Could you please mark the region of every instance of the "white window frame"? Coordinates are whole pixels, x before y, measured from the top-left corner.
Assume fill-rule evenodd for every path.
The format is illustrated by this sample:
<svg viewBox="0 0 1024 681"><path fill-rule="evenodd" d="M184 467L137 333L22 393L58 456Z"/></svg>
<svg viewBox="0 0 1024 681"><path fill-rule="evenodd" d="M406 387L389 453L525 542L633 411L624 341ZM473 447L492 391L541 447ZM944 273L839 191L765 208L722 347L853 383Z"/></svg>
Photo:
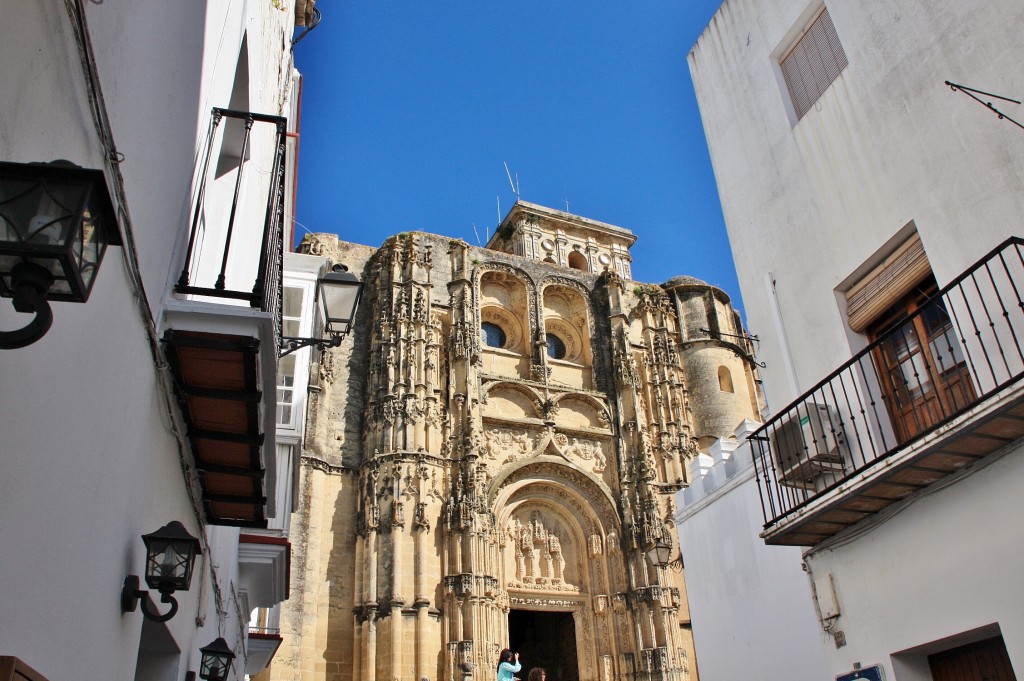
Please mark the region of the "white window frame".
<svg viewBox="0 0 1024 681"><path fill-rule="evenodd" d="M290 418L287 423L277 422L278 440L282 442L292 441L297 444L303 425L297 420L304 417L308 384L308 379L312 348L305 347L291 353L295 366L291 386L283 386L284 373L279 366L277 386L278 391L284 388L290 389L292 394ZM303 290L300 317L288 317L287 320L298 320L297 337L309 337L313 336L314 300L316 280L316 273L296 272L285 271L283 289L296 288ZM280 413L280 402L275 410L275 421Z"/></svg>

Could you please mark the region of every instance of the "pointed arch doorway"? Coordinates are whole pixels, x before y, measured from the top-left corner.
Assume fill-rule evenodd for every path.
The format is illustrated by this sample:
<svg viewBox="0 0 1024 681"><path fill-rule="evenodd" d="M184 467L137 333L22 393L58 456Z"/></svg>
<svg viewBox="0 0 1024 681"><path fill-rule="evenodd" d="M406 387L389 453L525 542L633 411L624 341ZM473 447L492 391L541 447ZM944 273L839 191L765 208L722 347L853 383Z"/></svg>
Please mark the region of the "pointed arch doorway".
<svg viewBox="0 0 1024 681"><path fill-rule="evenodd" d="M556 612L541 610L511 609L508 615L508 625L510 650L520 653L523 670L516 676L526 681L530 668L541 667L546 670L546 681L579 681L580 676L578 662L575 622L572 612Z"/></svg>

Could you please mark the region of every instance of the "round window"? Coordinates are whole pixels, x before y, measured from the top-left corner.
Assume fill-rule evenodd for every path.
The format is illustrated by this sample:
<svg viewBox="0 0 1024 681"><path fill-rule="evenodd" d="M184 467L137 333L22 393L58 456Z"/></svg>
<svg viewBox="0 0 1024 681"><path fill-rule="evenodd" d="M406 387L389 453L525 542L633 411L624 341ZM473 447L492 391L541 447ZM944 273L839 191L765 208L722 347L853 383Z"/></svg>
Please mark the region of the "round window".
<svg viewBox="0 0 1024 681"><path fill-rule="evenodd" d="M506 335L503 329L499 326L491 322L483 322L481 325L481 332L482 340L485 345L490 347L501 348L505 346L506 342Z"/></svg>
<svg viewBox="0 0 1024 681"><path fill-rule="evenodd" d="M551 333L546 333L547 352L548 356L554 359L563 359L566 354L566 348L564 342L557 336Z"/></svg>

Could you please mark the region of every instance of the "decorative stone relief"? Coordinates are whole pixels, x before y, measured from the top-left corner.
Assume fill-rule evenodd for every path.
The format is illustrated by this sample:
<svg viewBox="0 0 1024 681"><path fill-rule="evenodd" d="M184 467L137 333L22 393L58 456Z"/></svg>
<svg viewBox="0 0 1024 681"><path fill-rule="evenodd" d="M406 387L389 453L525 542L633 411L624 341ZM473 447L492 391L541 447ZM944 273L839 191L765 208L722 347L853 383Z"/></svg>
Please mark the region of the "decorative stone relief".
<svg viewBox="0 0 1024 681"><path fill-rule="evenodd" d="M686 459L692 459L700 453L699 446L696 439L685 433L680 436L682 444L681 446L683 454Z"/></svg>
<svg viewBox="0 0 1024 681"><path fill-rule="evenodd" d="M509 463L525 457L534 450L534 443L527 430L509 430L497 428L493 428L486 432L486 455L489 459L500 460L504 463Z"/></svg>
<svg viewBox="0 0 1024 681"><path fill-rule="evenodd" d="M513 606L535 606L551 608L577 608L582 605L581 601L555 598L509 596L509 604Z"/></svg>
<svg viewBox="0 0 1024 681"><path fill-rule="evenodd" d="M581 440L573 436L570 443L565 448L565 453L571 457L576 457L585 461L594 461L593 468L595 472L602 472L606 469L607 461L601 443L589 440ZM563 438L567 437L562 435Z"/></svg>
<svg viewBox="0 0 1024 681"><path fill-rule="evenodd" d="M428 531L430 530L430 522L427 516L427 505L425 502L421 502L416 505L413 522L413 528Z"/></svg>
<svg viewBox="0 0 1024 681"><path fill-rule="evenodd" d="M535 400L535 405L544 420L552 420L557 416L559 407L553 399ZM562 447L564 444L559 443Z"/></svg>
<svg viewBox="0 0 1024 681"><path fill-rule="evenodd" d="M530 370L531 380L539 382L543 382L551 377L552 368L541 365L531 365Z"/></svg>
<svg viewBox="0 0 1024 681"><path fill-rule="evenodd" d="M539 512L534 511L526 522L514 517L509 523L508 532L514 541L512 545L515 563L515 579L509 581L508 586L514 588L534 588L546 590L563 590L578 591L579 588L567 583L565 571L566 562L562 550L562 540L559 536L568 534L551 520L544 521Z"/></svg>

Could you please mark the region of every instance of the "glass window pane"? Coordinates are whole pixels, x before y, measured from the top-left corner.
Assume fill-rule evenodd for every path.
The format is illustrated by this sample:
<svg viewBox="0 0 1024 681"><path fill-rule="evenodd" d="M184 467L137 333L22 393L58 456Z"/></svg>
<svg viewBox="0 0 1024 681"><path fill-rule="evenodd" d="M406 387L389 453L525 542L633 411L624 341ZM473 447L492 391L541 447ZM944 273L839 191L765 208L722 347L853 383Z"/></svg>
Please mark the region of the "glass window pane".
<svg viewBox="0 0 1024 681"><path fill-rule="evenodd" d="M559 337L551 333L546 334L547 350L548 356L555 359L563 359L566 354L566 348L564 342Z"/></svg>
<svg viewBox="0 0 1024 681"><path fill-rule="evenodd" d="M301 317L304 292L304 288L296 286L285 286L283 293L283 316L287 318L297 318Z"/></svg>
<svg viewBox="0 0 1024 681"><path fill-rule="evenodd" d="M506 334L500 326L491 322L482 322L481 327L482 339L485 345L490 347L503 348L506 342Z"/></svg>

